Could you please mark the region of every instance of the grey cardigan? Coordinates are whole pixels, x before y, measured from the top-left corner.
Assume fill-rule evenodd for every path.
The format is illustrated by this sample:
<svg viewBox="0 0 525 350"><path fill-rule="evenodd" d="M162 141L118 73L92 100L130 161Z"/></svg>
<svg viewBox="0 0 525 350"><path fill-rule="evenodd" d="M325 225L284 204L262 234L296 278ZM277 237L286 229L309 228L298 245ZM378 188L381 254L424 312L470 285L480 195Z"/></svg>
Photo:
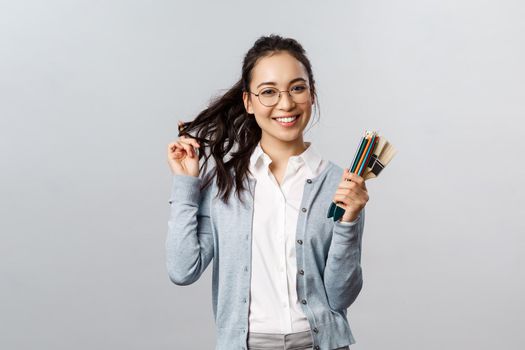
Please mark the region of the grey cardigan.
<svg viewBox="0 0 525 350"><path fill-rule="evenodd" d="M217 196L217 186L215 181L201 192L200 187L203 180L200 176L173 175L166 249L167 270L170 280L177 285L188 285L197 281L213 258L212 301L216 327L216 350L241 350L247 348L247 342L251 265L251 243L253 204L253 196L256 180L251 177L247 178L250 190L242 193L244 206L233 193L227 205ZM355 343L347 318L347 309L354 301L362 288L361 245L365 214L363 209L356 220L351 223L334 222L331 218L327 218L327 212L343 173L343 169L330 160L328 165L317 177L306 180L297 224L296 239L297 270L303 270L305 274L297 274L297 297L310 324L315 349L329 350Z"/></svg>

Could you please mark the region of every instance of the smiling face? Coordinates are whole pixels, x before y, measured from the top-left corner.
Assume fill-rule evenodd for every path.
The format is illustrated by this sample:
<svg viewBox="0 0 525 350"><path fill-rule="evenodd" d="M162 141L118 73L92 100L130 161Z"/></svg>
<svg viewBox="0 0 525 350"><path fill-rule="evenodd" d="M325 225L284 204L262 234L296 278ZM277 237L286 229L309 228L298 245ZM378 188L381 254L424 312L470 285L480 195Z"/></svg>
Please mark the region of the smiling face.
<svg viewBox="0 0 525 350"><path fill-rule="evenodd" d="M281 91L281 97L276 105L269 107L262 104L256 96L247 92L243 92L243 100L247 113L254 114L257 123L262 130L261 143L269 147L276 147L280 148L285 145L292 148L304 146L303 139L303 132L307 125L311 116L313 100L310 88L306 90L306 101L301 103L294 102L287 90L298 92L305 87L309 87L308 74L301 62L287 52L281 52L262 58L257 62L252 71L252 78L250 84L250 91L261 96L270 94L269 88L274 88ZM294 119L279 119L279 117L294 117Z"/></svg>

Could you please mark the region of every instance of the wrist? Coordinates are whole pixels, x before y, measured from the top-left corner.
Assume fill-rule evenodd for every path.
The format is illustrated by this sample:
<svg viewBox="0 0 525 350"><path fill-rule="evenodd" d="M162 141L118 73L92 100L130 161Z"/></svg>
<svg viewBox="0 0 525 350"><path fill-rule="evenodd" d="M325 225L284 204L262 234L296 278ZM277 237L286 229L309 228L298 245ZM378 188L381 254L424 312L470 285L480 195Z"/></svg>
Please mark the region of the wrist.
<svg viewBox="0 0 525 350"><path fill-rule="evenodd" d="M342 218L341 217L340 222L346 222L348 223L356 221L359 216L359 213L361 212L350 212L346 211Z"/></svg>

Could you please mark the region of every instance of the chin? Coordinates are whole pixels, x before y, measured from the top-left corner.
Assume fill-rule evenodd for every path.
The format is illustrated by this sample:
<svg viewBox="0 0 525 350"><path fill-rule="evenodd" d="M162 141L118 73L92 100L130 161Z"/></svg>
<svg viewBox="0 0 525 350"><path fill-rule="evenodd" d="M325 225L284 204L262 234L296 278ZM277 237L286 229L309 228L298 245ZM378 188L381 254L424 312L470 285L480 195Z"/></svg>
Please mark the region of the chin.
<svg viewBox="0 0 525 350"><path fill-rule="evenodd" d="M286 134L288 135L280 135L277 137L276 138L283 142L292 142L296 141L301 138L303 134L302 131L300 132L291 134L291 133Z"/></svg>

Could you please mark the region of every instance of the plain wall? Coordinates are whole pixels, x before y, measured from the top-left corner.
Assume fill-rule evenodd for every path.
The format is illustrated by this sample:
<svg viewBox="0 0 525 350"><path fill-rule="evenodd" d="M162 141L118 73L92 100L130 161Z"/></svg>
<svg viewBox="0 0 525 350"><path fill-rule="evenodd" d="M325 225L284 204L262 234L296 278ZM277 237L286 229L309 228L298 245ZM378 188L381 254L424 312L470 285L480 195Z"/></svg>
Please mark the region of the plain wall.
<svg viewBox="0 0 525 350"><path fill-rule="evenodd" d="M444 349L521 349L525 321L524 236L523 144L525 108L525 4L521 1L400 0L396 1L60 1L0 1L0 276L0 349L212 349L216 338L211 302L211 266L194 285L182 287L170 283L164 262L171 176L166 160L166 145L177 137L177 120L191 120L216 95L226 90L239 79L243 56L259 36L274 33L295 38L304 46L312 63L321 105L320 121L307 132L305 139L314 142L326 158L347 167L364 129L377 129L400 151L380 177L367 182L369 194L362 255L364 289L349 310L350 325L357 341L351 350Z"/></svg>

